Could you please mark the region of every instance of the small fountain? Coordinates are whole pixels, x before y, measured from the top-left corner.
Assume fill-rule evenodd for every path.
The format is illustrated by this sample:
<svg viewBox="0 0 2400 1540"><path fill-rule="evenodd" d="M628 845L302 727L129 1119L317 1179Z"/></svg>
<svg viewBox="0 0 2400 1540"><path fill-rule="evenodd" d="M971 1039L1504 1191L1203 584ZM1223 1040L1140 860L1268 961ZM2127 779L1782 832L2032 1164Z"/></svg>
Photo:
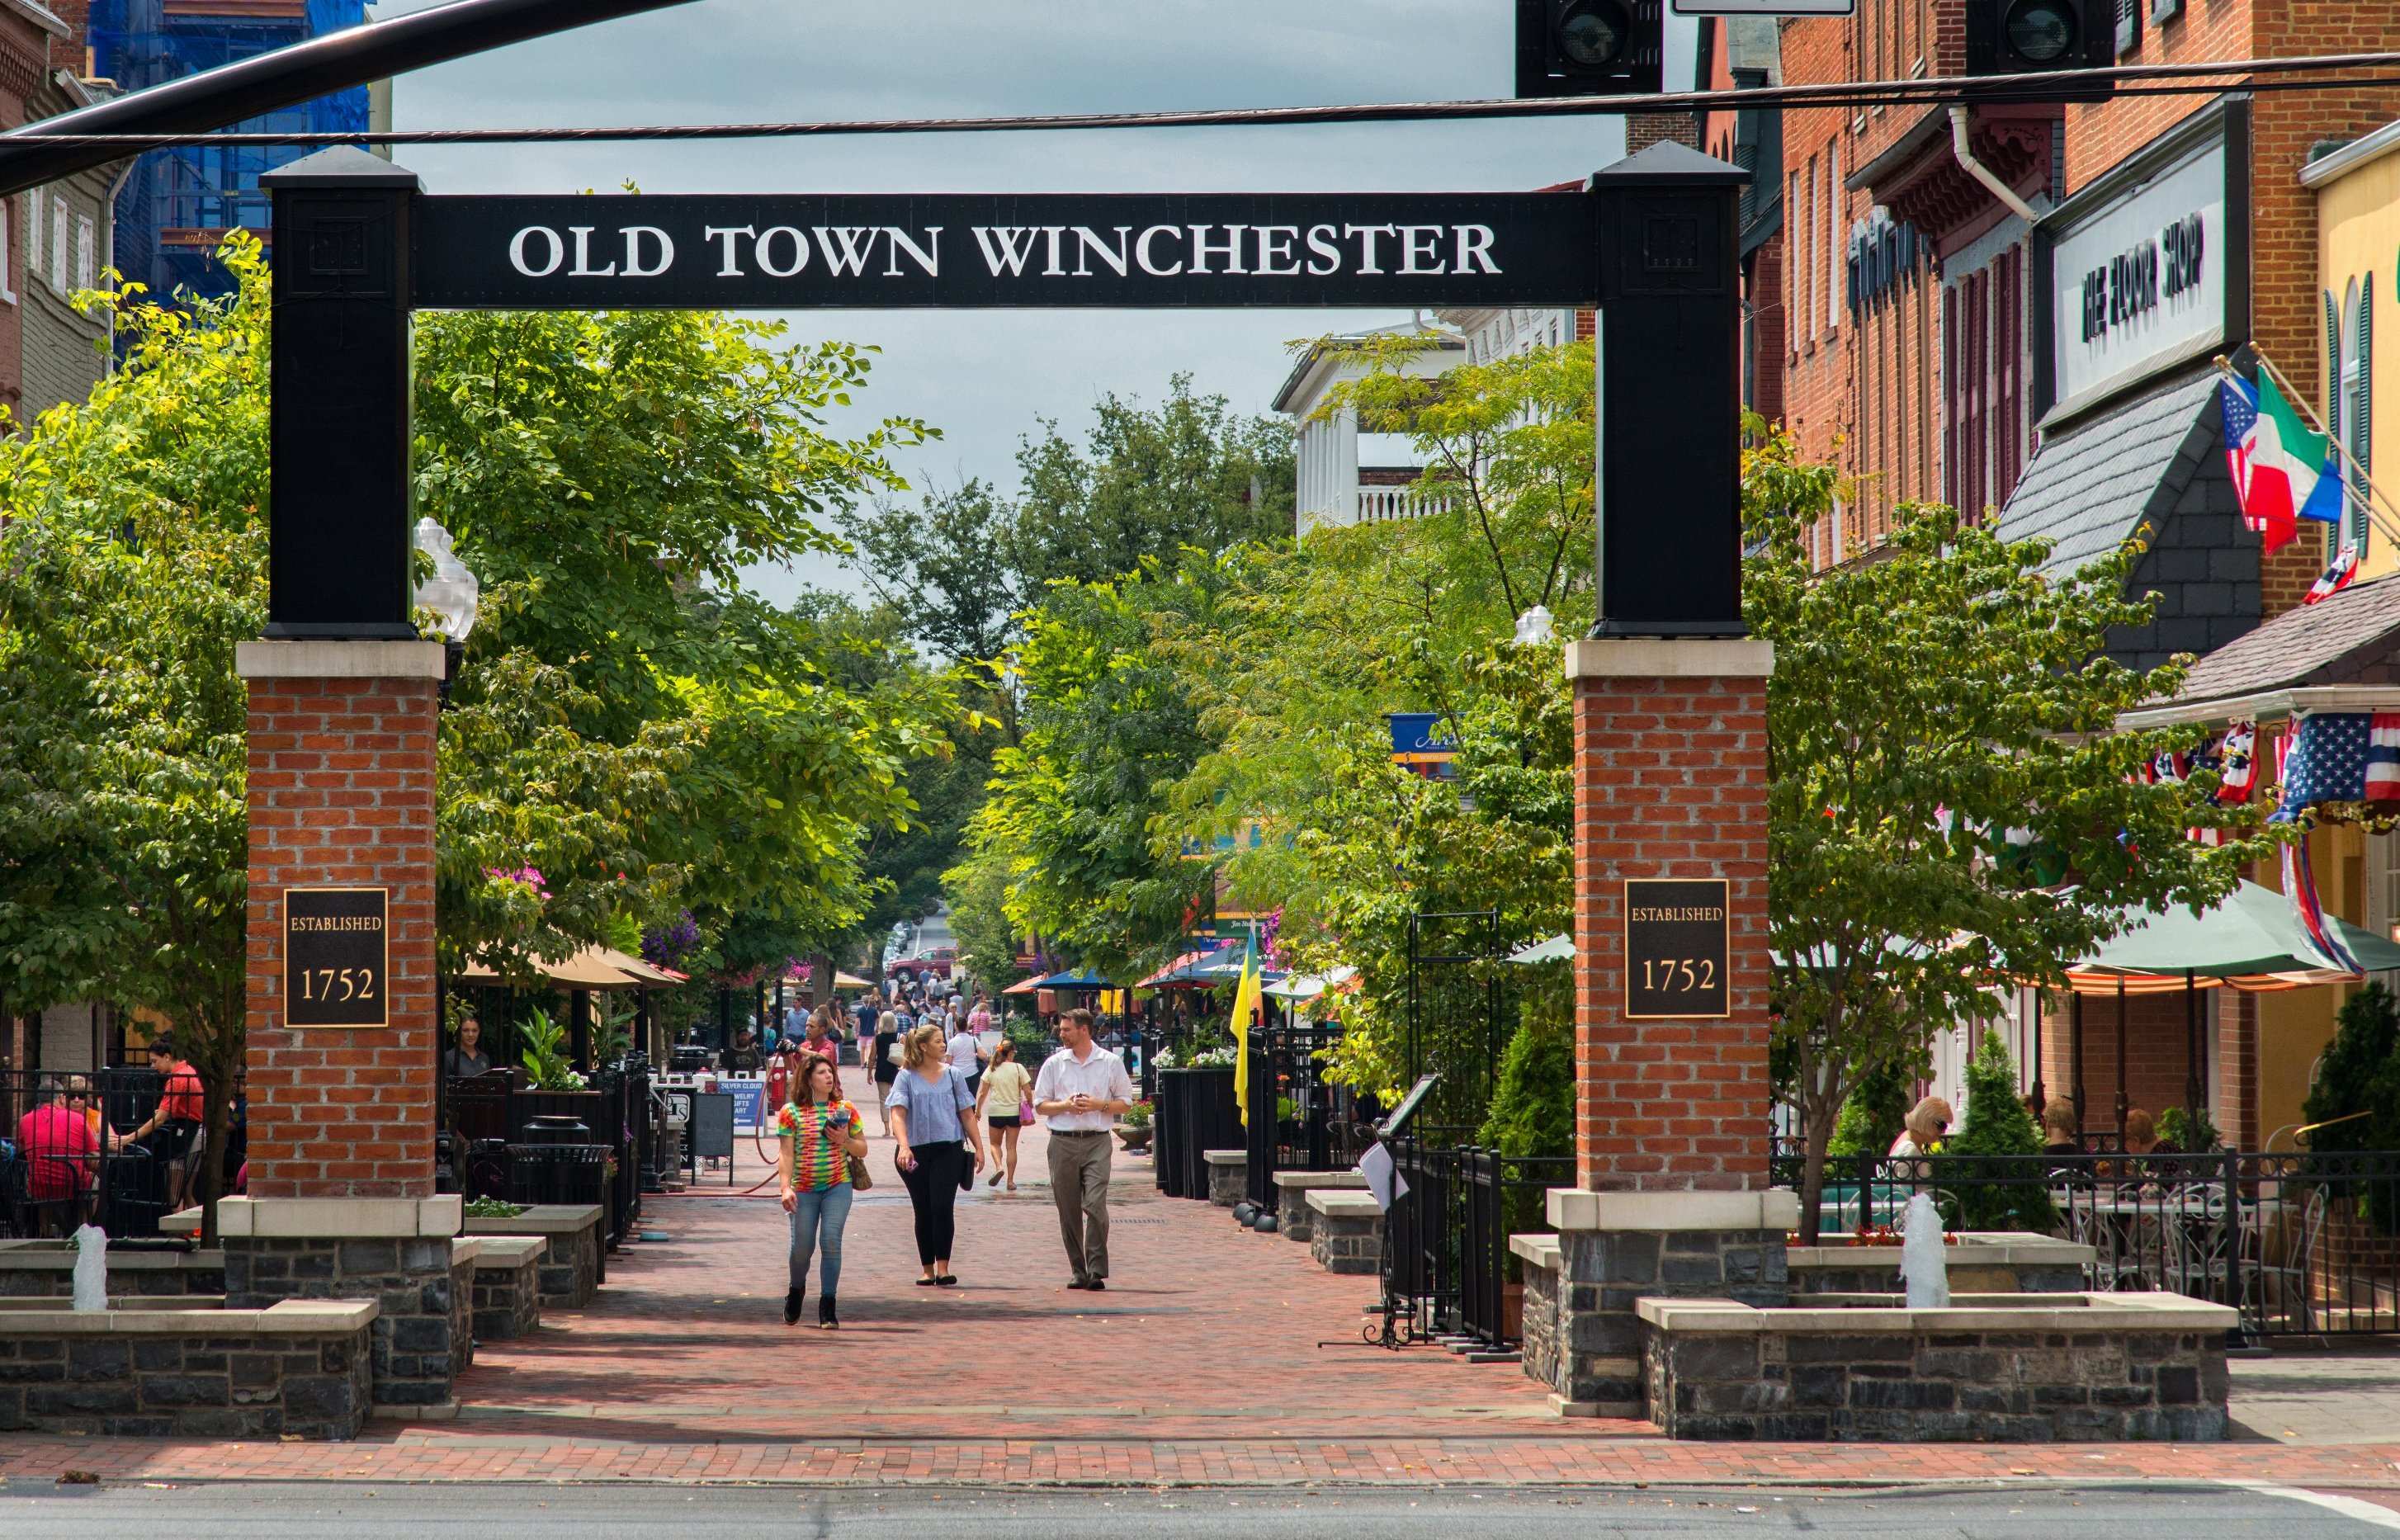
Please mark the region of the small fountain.
<svg viewBox="0 0 2400 1540"><path fill-rule="evenodd" d="M1947 1309L1952 1302L1947 1278L1948 1261L1944 1228L1937 1206L1930 1195L1920 1192L1911 1198L1903 1214L1903 1241L1901 1271L1905 1284L1906 1307L1911 1310Z"/></svg>
<svg viewBox="0 0 2400 1540"><path fill-rule="evenodd" d="M77 1311L105 1311L110 1307L106 1277L106 1235L100 1228L86 1223L75 1232L72 1241L76 1252L72 1273L73 1308Z"/></svg>

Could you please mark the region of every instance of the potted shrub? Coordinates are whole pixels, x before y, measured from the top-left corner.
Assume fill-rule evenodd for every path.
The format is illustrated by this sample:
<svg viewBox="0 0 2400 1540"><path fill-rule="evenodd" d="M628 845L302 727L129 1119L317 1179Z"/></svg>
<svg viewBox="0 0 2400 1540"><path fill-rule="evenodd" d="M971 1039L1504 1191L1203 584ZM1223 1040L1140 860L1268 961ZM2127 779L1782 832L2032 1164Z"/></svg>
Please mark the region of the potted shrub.
<svg viewBox="0 0 2400 1540"><path fill-rule="evenodd" d="M1153 1130L1152 1103L1145 1099L1137 1099L1131 1103L1126 1111L1120 1115L1115 1130L1125 1149L1129 1152L1148 1150Z"/></svg>

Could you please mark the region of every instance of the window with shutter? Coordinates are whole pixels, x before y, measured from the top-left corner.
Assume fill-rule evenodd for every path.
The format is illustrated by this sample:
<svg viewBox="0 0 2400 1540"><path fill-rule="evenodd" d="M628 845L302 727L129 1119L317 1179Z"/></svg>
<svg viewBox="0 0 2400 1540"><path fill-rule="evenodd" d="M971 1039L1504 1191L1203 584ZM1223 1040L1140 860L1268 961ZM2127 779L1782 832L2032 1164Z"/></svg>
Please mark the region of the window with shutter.
<svg viewBox="0 0 2400 1540"><path fill-rule="evenodd" d="M2372 488L2368 479L2371 472L2373 320L2373 283L2371 271L2360 280L2355 323L2352 340L2352 383L2349 400L2350 418L2349 445L2354 463L2351 498L2352 541L2363 560L2369 550Z"/></svg>
<svg viewBox="0 0 2400 1540"><path fill-rule="evenodd" d="M1963 409L1959 366L1959 292L1956 285L1944 285L1942 290L1941 347L1942 352L1943 438L1942 483L1944 501L1957 510L1965 506L1961 459L1960 430Z"/></svg>
<svg viewBox="0 0 2400 1540"><path fill-rule="evenodd" d="M14 200L0 198L0 303L13 304L17 298L11 284L13 270L11 264L10 216Z"/></svg>
<svg viewBox="0 0 2400 1540"><path fill-rule="evenodd" d="M68 263L69 208L63 197L51 199L51 215L48 235L48 282L54 292L62 293L67 291Z"/></svg>
<svg viewBox="0 0 2400 1540"><path fill-rule="evenodd" d="M36 187L25 195L25 211L26 274L29 283L44 267L42 237L45 229L47 217L44 190Z"/></svg>
<svg viewBox="0 0 2400 1540"><path fill-rule="evenodd" d="M90 290L96 282L95 224L89 218L78 218L76 225L76 239L75 263L75 289Z"/></svg>

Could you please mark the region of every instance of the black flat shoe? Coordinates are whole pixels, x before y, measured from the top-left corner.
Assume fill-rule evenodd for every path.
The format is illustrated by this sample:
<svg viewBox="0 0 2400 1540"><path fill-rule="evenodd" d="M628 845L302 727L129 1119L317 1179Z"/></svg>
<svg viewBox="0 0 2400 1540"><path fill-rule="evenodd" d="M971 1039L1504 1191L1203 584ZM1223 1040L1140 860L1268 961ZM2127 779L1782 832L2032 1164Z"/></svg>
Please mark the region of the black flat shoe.
<svg viewBox="0 0 2400 1540"><path fill-rule="evenodd" d="M1092 1291L1103 1291L1106 1288L1105 1280L1097 1277L1090 1280L1085 1287Z"/></svg>
<svg viewBox="0 0 2400 1540"><path fill-rule="evenodd" d="M939 1274L933 1280L938 1287L952 1287L958 1284L958 1278L951 1274Z"/></svg>
<svg viewBox="0 0 2400 1540"><path fill-rule="evenodd" d="M917 1287L934 1287L938 1281L936 1278L920 1276L916 1282Z"/></svg>
<svg viewBox="0 0 2400 1540"><path fill-rule="evenodd" d="M786 1326L797 1324L800 1316L806 1289L795 1287L787 1291L784 1310L784 1319Z"/></svg>
<svg viewBox="0 0 2400 1540"><path fill-rule="evenodd" d="M1079 1278L1070 1282L1066 1287L1069 1290L1088 1290L1092 1286L1088 1280Z"/></svg>
<svg viewBox="0 0 2400 1540"><path fill-rule="evenodd" d="M839 1329L836 1297L828 1294L819 1296L818 1326L822 1329Z"/></svg>

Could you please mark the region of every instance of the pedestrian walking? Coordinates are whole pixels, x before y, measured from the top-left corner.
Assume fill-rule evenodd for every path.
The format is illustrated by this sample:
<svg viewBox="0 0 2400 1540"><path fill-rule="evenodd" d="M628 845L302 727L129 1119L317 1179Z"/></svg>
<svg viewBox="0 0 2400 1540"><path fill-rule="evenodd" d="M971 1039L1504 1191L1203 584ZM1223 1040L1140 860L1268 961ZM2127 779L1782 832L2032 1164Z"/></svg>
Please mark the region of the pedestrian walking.
<svg viewBox="0 0 2400 1540"><path fill-rule="evenodd" d="M901 1025L903 1018L896 1010L887 1009L880 1015L876 1036L877 1049L867 1068L876 1090L876 1102L880 1115L883 1134L888 1138L891 1133L891 1113L888 1098L905 1053L905 1034Z"/></svg>
<svg viewBox="0 0 2400 1540"><path fill-rule="evenodd" d="M922 1276L919 1285L948 1287L957 1284L949 1264L955 1232L954 1208L958 1193L971 1183L973 1171L983 1169L987 1160L982 1126L968 1114L975 1102L961 1075L946 1060L940 1029L928 1024L907 1036L904 1066L886 1099L894 1118L895 1163L911 1200Z"/></svg>
<svg viewBox="0 0 2400 1540"><path fill-rule="evenodd" d="M1111 1163L1110 1134L1116 1114L1127 1110L1132 1100L1132 1083L1120 1057L1092 1041L1093 1013L1079 1007L1061 1015L1057 1033L1064 1046L1045 1060L1034 1083L1035 1107L1049 1129L1048 1164L1073 1289L1101 1290L1109 1274L1107 1196Z"/></svg>
<svg viewBox="0 0 2400 1540"><path fill-rule="evenodd" d="M867 1145L856 1107L840 1097L835 1065L823 1055L802 1052L794 1078L794 1095L777 1113L780 1195L789 1220L789 1285L783 1315L786 1325L798 1324L804 1300L812 1253L823 1250L818 1321L821 1329L839 1328L837 1297L840 1272L842 1237L853 1195L849 1162L866 1153Z"/></svg>
<svg viewBox="0 0 2400 1540"><path fill-rule="evenodd" d="M1016 1059L1015 1044L1003 1039L992 1051L992 1062L984 1074L978 1097L978 1116L984 1118L991 1144L991 1157L994 1176L1004 1179L1006 1191L1016 1192L1019 1140L1028 1108L1032 1077Z"/></svg>
<svg viewBox="0 0 2400 1540"><path fill-rule="evenodd" d="M979 1095L986 1052L974 1035L953 1018L946 1016L942 1024L948 1061L963 1078L971 1096Z"/></svg>

